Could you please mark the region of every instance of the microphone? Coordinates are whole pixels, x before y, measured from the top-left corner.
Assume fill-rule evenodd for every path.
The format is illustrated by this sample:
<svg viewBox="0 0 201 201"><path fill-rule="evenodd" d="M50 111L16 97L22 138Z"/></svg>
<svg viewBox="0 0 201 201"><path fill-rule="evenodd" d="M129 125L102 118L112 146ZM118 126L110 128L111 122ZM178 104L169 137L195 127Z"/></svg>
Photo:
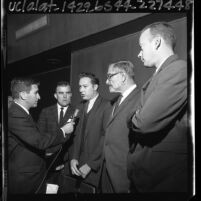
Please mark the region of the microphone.
<svg viewBox="0 0 201 201"><path fill-rule="evenodd" d="M74 113L73 114L69 120L68 119L67 123L71 122L75 122L73 123L77 124L79 119L78 115L80 110L79 109L75 109Z"/></svg>
<svg viewBox="0 0 201 201"><path fill-rule="evenodd" d="M72 117L72 121L76 123L76 122L78 119L79 109L75 109L75 111Z"/></svg>

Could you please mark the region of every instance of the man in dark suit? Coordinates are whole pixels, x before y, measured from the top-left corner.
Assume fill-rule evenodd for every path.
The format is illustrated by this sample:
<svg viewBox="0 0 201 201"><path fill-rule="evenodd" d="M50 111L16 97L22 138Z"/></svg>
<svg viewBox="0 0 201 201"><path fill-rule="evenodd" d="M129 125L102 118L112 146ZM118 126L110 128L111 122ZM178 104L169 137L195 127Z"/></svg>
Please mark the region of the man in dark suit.
<svg viewBox="0 0 201 201"><path fill-rule="evenodd" d="M141 33L139 41L141 48L139 55L144 65L149 67L156 66L156 73L143 85L141 93L141 102L139 108L133 115L131 125L136 142L128 157L128 168L129 176L133 184L133 190L140 192L187 192L189 183L188 170L190 166L188 166L188 158L190 154L188 147L190 136L187 114L187 65L185 61L181 60L174 54L175 40L175 35L173 29L168 23L162 22L156 22L144 28Z"/></svg>
<svg viewBox="0 0 201 201"><path fill-rule="evenodd" d="M106 128L104 148L104 152L105 160L103 170L102 181L103 193L129 193L130 184L129 180L127 176L127 155L129 150L129 146L132 141L129 135L129 129L127 125L127 121L131 114L137 109L137 105L139 102L139 90L136 85L134 79L134 68L133 64L129 61L121 61L109 65L106 84L109 85L109 89L111 93L119 93L118 100L115 102L111 112L111 116Z"/></svg>
<svg viewBox="0 0 201 201"><path fill-rule="evenodd" d="M53 135L56 135L56 130L60 127L62 126L73 116L75 108L70 104L72 95L71 88L68 82L64 81L60 81L59 83L58 81L55 91L54 96L57 101L57 103L53 105L43 109L39 117L38 124L39 129L44 133L45 132L49 133ZM61 171L64 167L64 163L66 163L66 165L67 171L69 166L68 161L69 154L72 143L72 138L73 136L71 134L71 138L64 144L49 148L46 151L47 168L50 168L49 173L49 182L59 184L59 178ZM51 167L52 168L48 167L53 163Z"/></svg>
<svg viewBox="0 0 201 201"><path fill-rule="evenodd" d="M80 119L75 131L75 137L73 147L72 157L71 162L71 166L72 174L83 179L85 182L90 184L98 188L100 178L101 170L102 155L104 135L104 130L107 120L106 112L107 112L110 105L109 102L102 98L98 92L99 82L98 78L94 75L90 73L81 73L79 80L79 90L83 101L81 105Z"/></svg>
<svg viewBox="0 0 201 201"><path fill-rule="evenodd" d="M42 184L45 172L45 162L43 156L45 149L51 146L60 144L64 142L69 139L69 135L67 136L65 135L73 132L73 123L69 123L61 127L56 129L56 135L51 135L48 133L41 133L29 113L29 109L37 106L38 101L40 98L38 91L38 87L39 83L35 82L33 79L27 78L17 78L12 80L11 85L11 90L14 101L8 110L8 185L8 189L9 193L26 194L30 193L34 193L39 190L40 184Z"/></svg>

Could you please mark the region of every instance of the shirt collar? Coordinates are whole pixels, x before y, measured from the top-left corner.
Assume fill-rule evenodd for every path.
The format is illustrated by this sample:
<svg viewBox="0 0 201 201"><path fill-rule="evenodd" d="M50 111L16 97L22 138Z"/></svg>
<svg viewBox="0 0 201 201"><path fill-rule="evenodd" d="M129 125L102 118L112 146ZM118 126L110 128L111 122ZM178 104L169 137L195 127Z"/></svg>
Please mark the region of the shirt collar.
<svg viewBox="0 0 201 201"><path fill-rule="evenodd" d="M127 89L127 90L122 93L122 100L121 98L120 105L124 99L138 86L135 84L134 84Z"/></svg>
<svg viewBox="0 0 201 201"><path fill-rule="evenodd" d="M67 111L68 105L64 107L60 105L57 103L57 108L59 112L61 109L62 107L65 114L66 109Z"/></svg>
<svg viewBox="0 0 201 201"><path fill-rule="evenodd" d="M99 94L98 93L95 97L89 100L89 104L92 105L93 105L97 98L98 98Z"/></svg>
<svg viewBox="0 0 201 201"><path fill-rule="evenodd" d="M24 110L25 110L25 111L29 116L29 111L23 106L19 103L14 100L14 102L18 105Z"/></svg>
<svg viewBox="0 0 201 201"><path fill-rule="evenodd" d="M178 57L176 54L174 54L166 58L162 64L157 68L156 69L154 73L155 74L162 68L166 66L173 61L179 58Z"/></svg>

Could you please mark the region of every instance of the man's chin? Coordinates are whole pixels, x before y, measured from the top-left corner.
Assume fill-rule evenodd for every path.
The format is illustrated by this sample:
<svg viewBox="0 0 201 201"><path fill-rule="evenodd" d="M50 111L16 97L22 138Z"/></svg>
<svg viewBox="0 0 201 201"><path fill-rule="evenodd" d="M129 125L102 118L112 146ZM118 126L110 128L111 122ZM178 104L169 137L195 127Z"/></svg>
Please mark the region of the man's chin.
<svg viewBox="0 0 201 201"><path fill-rule="evenodd" d="M114 93L116 91L114 89L109 87L109 89L110 93Z"/></svg>

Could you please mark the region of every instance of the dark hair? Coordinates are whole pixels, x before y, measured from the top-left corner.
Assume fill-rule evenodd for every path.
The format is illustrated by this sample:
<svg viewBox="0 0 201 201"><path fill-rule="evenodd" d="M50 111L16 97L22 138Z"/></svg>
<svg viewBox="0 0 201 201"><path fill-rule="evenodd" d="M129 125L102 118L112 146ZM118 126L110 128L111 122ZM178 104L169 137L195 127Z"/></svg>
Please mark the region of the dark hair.
<svg viewBox="0 0 201 201"><path fill-rule="evenodd" d="M119 70L123 70L130 78L134 79L134 74L135 76L134 69L134 64L133 66L132 62L128 61L118 61L118 62L110 64L110 67L112 64L113 68L118 68Z"/></svg>
<svg viewBox="0 0 201 201"><path fill-rule="evenodd" d="M19 93L23 91L27 91L25 92L29 93L31 89L31 86L35 84L37 85L41 84L38 81L33 79L34 78L26 77L22 77L18 78L14 78L11 82L11 93L13 98L16 99L14 98L19 98Z"/></svg>
<svg viewBox="0 0 201 201"><path fill-rule="evenodd" d="M65 81L59 81L58 83L57 81L56 90L57 88L57 87L62 86L70 86L69 82Z"/></svg>
<svg viewBox="0 0 201 201"><path fill-rule="evenodd" d="M176 45L176 36L174 31L171 25L166 22L157 22L153 23L145 27L141 32L141 34L148 29L150 29L150 32L152 35L154 37L158 35L160 35L166 42L168 44L174 49Z"/></svg>
<svg viewBox="0 0 201 201"><path fill-rule="evenodd" d="M82 77L86 77L90 78L91 82L94 86L96 83L99 87L99 80L93 73L83 72L79 74L79 79L84 78Z"/></svg>

